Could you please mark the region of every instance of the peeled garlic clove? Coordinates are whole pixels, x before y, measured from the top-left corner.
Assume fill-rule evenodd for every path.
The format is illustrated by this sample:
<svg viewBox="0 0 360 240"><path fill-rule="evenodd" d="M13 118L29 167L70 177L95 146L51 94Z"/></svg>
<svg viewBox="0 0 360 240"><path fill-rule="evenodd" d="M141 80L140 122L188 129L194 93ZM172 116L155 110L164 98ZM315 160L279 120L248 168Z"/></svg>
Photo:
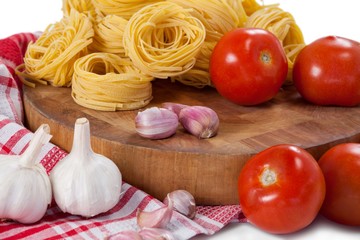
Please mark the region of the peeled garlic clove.
<svg viewBox="0 0 360 240"><path fill-rule="evenodd" d="M105 239L110 240L143 240L143 239L139 233L135 231L130 230L126 230L118 233L107 238Z"/></svg>
<svg viewBox="0 0 360 240"><path fill-rule="evenodd" d="M157 228L144 228L139 231L139 233L143 240L175 240L175 238L171 232L165 229Z"/></svg>
<svg viewBox="0 0 360 240"><path fill-rule="evenodd" d="M190 107L187 105L181 104L169 102L166 102L162 104L162 107L172 111L178 115L179 116L181 110L186 107Z"/></svg>
<svg viewBox="0 0 360 240"><path fill-rule="evenodd" d="M145 228L143 227L152 228L162 228L166 226L170 221L173 213L173 205L171 201L169 201L169 204L153 211L151 212L147 212L140 209L138 209L137 214L137 223L140 228Z"/></svg>
<svg viewBox="0 0 360 240"><path fill-rule="evenodd" d="M173 135L176 131L179 123L177 115L173 112L169 110L164 108L152 107L138 113L135 119L135 125L137 133L141 136L146 138L155 139L161 139L169 137Z"/></svg>
<svg viewBox="0 0 360 240"><path fill-rule="evenodd" d="M40 220L45 214L49 204L51 203L52 195L51 184L45 169L41 164L37 162L41 149L44 144L48 143L52 136L49 133L49 125L43 124L38 128L24 153L20 155L0 155L0 219L11 219L26 224L34 223Z"/></svg>
<svg viewBox="0 0 360 240"><path fill-rule="evenodd" d="M196 205L195 200L192 194L185 190L176 190L168 194L168 197L165 198L163 202L165 203L163 204L168 204L169 201L172 201L174 210L186 216L191 219L195 218L196 212Z"/></svg>
<svg viewBox="0 0 360 240"><path fill-rule="evenodd" d="M120 199L122 178L120 171L113 161L102 155L93 152L90 141L90 126L89 121L85 118L78 118L75 124L73 144L70 153L60 161L56 165L50 173L50 177L53 188L54 197L57 204L62 211L75 215L79 215L85 217L91 217L107 211L114 207Z"/></svg>
<svg viewBox="0 0 360 240"><path fill-rule="evenodd" d="M181 110L179 116L179 120L183 127L189 132L199 138L208 138L212 137L216 135L219 127L219 120L218 116L215 111L210 108L202 106L191 106L185 108Z"/></svg>

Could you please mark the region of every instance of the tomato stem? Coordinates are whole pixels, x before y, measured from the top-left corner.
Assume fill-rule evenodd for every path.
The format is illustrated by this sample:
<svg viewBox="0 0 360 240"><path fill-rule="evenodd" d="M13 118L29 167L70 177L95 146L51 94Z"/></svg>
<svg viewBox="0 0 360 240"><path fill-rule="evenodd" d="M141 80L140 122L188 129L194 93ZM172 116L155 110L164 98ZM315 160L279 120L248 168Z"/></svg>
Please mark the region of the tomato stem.
<svg viewBox="0 0 360 240"><path fill-rule="evenodd" d="M272 61L271 55L270 53L266 51L262 51L260 54L260 58L263 63L266 64L270 64Z"/></svg>
<svg viewBox="0 0 360 240"><path fill-rule="evenodd" d="M277 179L277 177L276 173L272 170L268 169L270 168L265 168L262 172L260 176L260 182L261 182L263 186L269 186L275 183Z"/></svg>

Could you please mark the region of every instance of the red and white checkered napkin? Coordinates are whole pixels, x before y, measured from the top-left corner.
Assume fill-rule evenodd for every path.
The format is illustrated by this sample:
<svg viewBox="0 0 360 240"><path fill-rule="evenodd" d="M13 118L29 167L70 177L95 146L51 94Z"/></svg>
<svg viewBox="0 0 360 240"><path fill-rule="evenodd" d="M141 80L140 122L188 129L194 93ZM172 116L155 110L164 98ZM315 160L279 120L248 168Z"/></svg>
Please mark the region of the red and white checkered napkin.
<svg viewBox="0 0 360 240"><path fill-rule="evenodd" d="M139 230L136 221L136 212L138 208L148 211L155 210L163 205L161 201L124 182L122 186L123 195L118 204L108 212L89 219L62 213L55 203L49 207L45 215L39 222L29 225L24 225L16 222L6 221L0 222L0 239L103 239L125 230ZM14 68L21 63L28 42L36 39L36 35L29 33L21 33L0 41L0 154L20 154L24 151L32 137L33 133L24 127L22 123L23 115L21 92L21 85L14 74ZM212 234L220 230L231 221L245 221L240 208L237 204L229 206L198 206L195 219L191 220L175 212L167 228L174 234L177 239L188 239L199 234ZM49 173L58 161L68 154L55 145L48 143L43 147L38 159Z"/></svg>
<svg viewBox="0 0 360 240"><path fill-rule="evenodd" d="M158 200L138 189L124 182L121 189L124 193L118 204L108 212L88 219L63 213L55 204L49 208L42 220L35 224L29 225L25 225L14 222L0 222L0 239L62 239L66 238L77 239L103 239L125 230L139 230L136 221L136 212L138 208L151 211L164 205ZM197 207L197 215L193 221L175 212L167 228L175 235L176 239L188 239L199 234L212 234L218 231L231 221L237 221L242 218L240 207L236 205L230 206L201 206ZM21 154L26 148L33 134L29 130L14 122L4 115L0 115L0 154ZM68 154L53 144L49 143L44 146L39 157L39 160L43 165L49 174L55 164Z"/></svg>
<svg viewBox="0 0 360 240"><path fill-rule="evenodd" d="M0 40L0 113L7 116L12 119L17 123L22 124L23 116L23 112L21 96L21 84L18 78L15 74L15 68L19 65L23 63L23 57L25 53L28 43L37 39L36 34L30 33L20 33L11 36L7 38Z"/></svg>

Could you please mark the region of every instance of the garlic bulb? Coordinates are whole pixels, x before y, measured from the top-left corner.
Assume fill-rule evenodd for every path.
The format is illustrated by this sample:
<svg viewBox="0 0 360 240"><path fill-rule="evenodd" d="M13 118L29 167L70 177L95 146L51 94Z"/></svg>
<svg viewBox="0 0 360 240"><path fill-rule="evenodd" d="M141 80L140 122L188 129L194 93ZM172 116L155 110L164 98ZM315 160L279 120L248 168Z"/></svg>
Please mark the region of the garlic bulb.
<svg viewBox="0 0 360 240"><path fill-rule="evenodd" d="M164 204L168 205L170 200L171 202L172 200L173 209L182 214L191 219L195 219L194 218L196 214L196 205L195 200L192 194L185 190L175 190L167 195L167 196L163 201Z"/></svg>
<svg viewBox="0 0 360 240"><path fill-rule="evenodd" d="M169 137L173 135L176 131L179 124L178 117L173 111L164 108L152 107L138 113L135 119L135 125L137 133L141 136L146 138L155 139L161 139Z"/></svg>
<svg viewBox="0 0 360 240"><path fill-rule="evenodd" d="M45 169L40 163L36 161L43 145L49 142L52 136L49 133L49 126L43 123L37 130L25 151L20 155L0 155L0 219L10 219L27 224L39 221L45 214L48 206L51 202L52 194L50 181Z"/></svg>
<svg viewBox="0 0 360 240"><path fill-rule="evenodd" d="M186 107L181 110L179 114L179 120L183 127L189 132L199 138L209 138L215 136L217 133L219 125L219 120L218 116L215 111L210 108L202 106L189 106L191 107Z"/></svg>
<svg viewBox="0 0 360 240"><path fill-rule="evenodd" d="M62 211L70 213L74 215L80 215L84 217L91 217L109 210L117 204L120 198L121 190L122 177L118 168L111 160L104 156L93 152L90 141L90 130L89 121L85 118L78 118L75 124L73 144L70 153L58 163L51 172L50 178L53 188L54 197L57 204Z"/></svg>

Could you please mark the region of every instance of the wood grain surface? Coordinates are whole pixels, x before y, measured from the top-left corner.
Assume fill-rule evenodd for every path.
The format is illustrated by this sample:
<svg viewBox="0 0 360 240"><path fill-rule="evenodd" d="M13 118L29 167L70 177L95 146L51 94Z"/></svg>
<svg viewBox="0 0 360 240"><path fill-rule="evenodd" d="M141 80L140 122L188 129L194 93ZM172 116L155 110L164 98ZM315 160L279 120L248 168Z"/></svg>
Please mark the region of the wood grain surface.
<svg viewBox="0 0 360 240"><path fill-rule="evenodd" d="M316 106L304 101L292 86L282 89L274 99L262 105L250 107L239 106L224 99L212 88L198 89L163 80L157 80L153 82L153 101L146 107L159 106L164 102L174 102L191 105L202 105L210 107L218 113L220 121L218 136L205 140L198 139L188 133L180 126L175 135L170 138L161 140L151 140L140 137L135 130L134 118L139 110L131 111L104 112L87 109L76 104L71 97L71 89L39 85L35 88L24 87L24 105L27 125L33 132L43 123L49 124L53 135L52 142L67 151L71 150L74 124L77 118L86 117L90 122L93 150L106 156L114 161L119 168L125 181L162 200L168 192L178 189L186 189L194 195L198 204L213 205L238 204L237 187L237 179L242 166L251 156L273 145L285 143L297 145L308 150L316 159L333 145L343 142L360 142L360 107L349 108Z"/></svg>

